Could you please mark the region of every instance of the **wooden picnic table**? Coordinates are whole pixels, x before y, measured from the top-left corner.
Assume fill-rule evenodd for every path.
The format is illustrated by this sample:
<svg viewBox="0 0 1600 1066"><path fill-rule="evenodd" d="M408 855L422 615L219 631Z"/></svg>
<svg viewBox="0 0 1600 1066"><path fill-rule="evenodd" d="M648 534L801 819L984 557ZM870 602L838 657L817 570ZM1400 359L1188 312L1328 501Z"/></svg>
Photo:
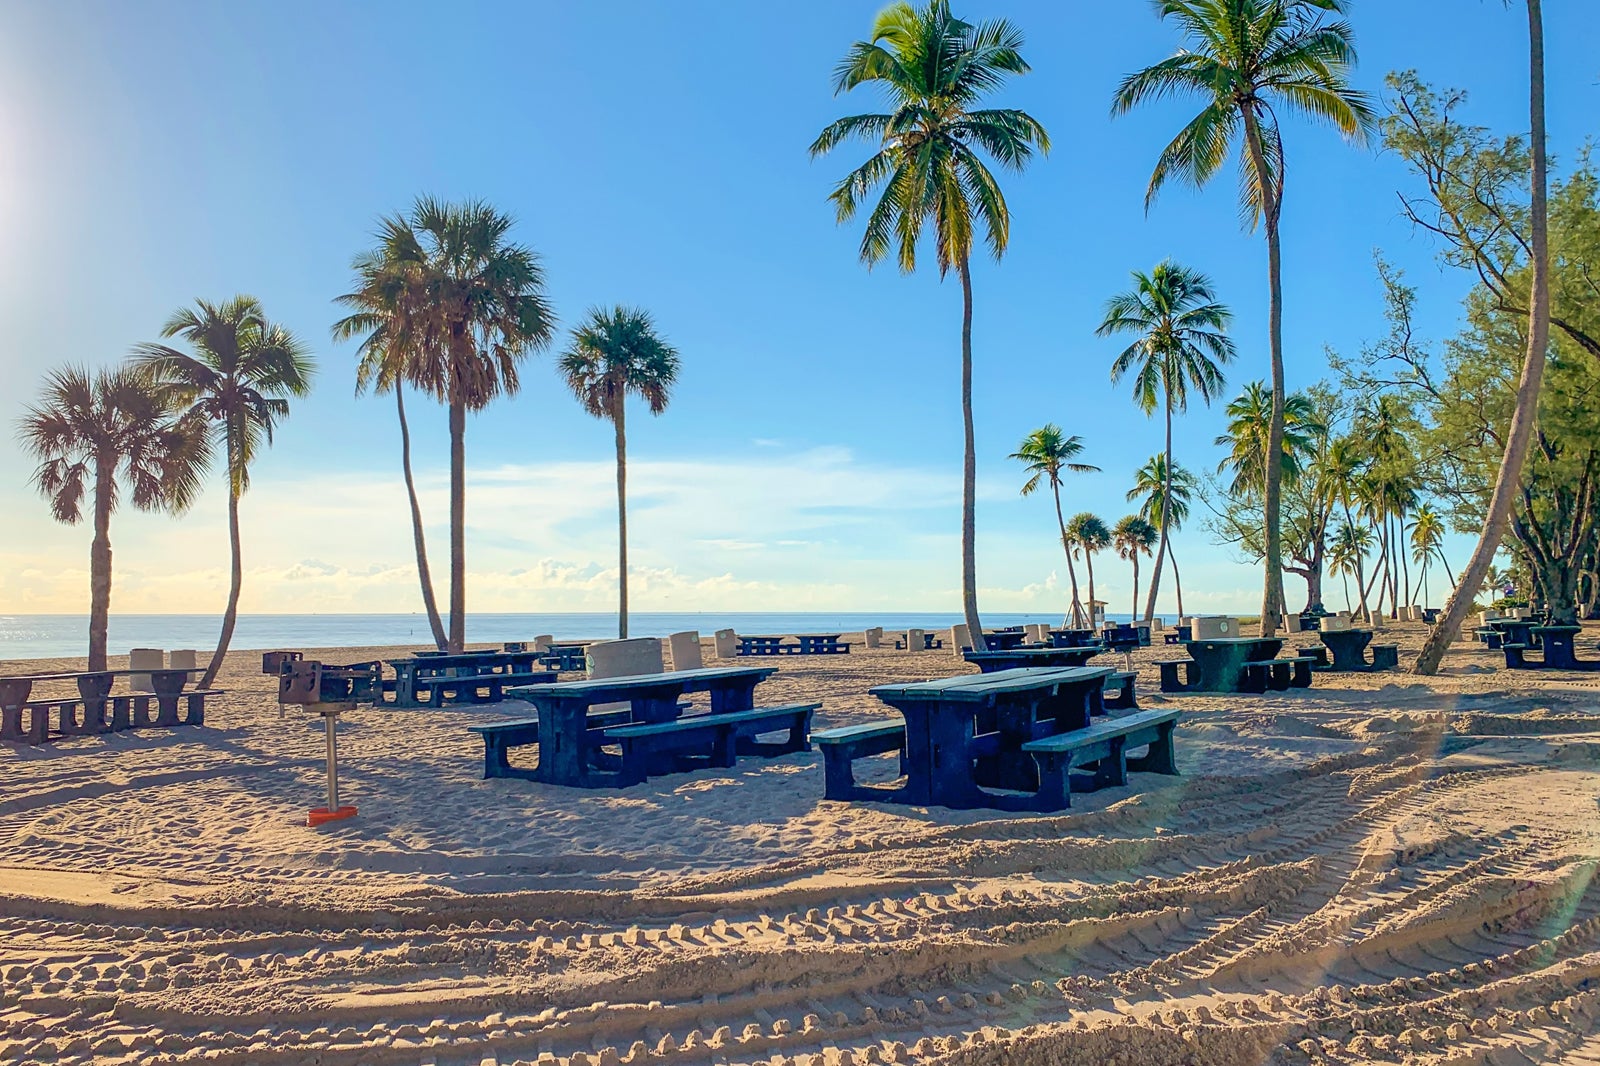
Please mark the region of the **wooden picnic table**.
<svg viewBox="0 0 1600 1066"><path fill-rule="evenodd" d="M1184 646L1194 663L1188 691L1232 693L1245 691L1245 663L1275 659L1285 642L1278 638L1255 638L1233 637L1187 641Z"/></svg>
<svg viewBox="0 0 1600 1066"><path fill-rule="evenodd" d="M1089 658L1101 653L1104 649L1097 644L1091 646L1069 647L1021 648L981 652L970 651L964 652L964 659L977 665L983 673L992 673L1009 669L1032 667L1082 667Z"/></svg>
<svg viewBox="0 0 1600 1066"><path fill-rule="evenodd" d="M904 787L873 795L886 801L964 809L987 807L1012 810L1034 810L1039 783L1037 763L1021 749L1024 743L1089 725L1093 712L1103 709L1104 682L1113 672L1110 667L1079 667L1065 668L1029 668L873 687L869 692L901 713L905 721ZM1005 794L985 789L1004 789L1026 794Z"/></svg>
<svg viewBox="0 0 1600 1066"><path fill-rule="evenodd" d="M448 679L460 679L463 690L472 686L471 678L486 679L493 691L495 678L501 688L508 681L526 683L547 677L550 672L534 668L543 653L486 651L448 654L424 652L412 657L384 660L395 672L393 707L415 708L441 705L444 701L439 689L442 682Z"/></svg>
<svg viewBox="0 0 1600 1066"><path fill-rule="evenodd" d="M590 723L590 709L595 706L623 702L631 704L630 723L643 725L676 721L680 716L680 697L697 691L710 693L711 715L753 710L756 685L778 671L775 667L714 667L672 672L519 686L507 690L508 697L526 701L536 706L539 753L538 766L531 770L512 769L512 774L551 784L581 787L614 787L631 783L616 769L601 766L602 731Z"/></svg>

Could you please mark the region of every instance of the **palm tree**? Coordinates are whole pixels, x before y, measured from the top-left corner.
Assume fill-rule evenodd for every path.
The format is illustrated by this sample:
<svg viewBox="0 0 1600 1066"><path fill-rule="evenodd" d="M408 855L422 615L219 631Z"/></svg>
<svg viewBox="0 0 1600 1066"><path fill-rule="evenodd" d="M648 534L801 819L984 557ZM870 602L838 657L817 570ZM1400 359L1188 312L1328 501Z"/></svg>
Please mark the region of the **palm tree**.
<svg viewBox="0 0 1600 1066"><path fill-rule="evenodd" d="M1200 97L1204 105L1161 153L1147 188L1146 210L1169 179L1175 176L1197 187L1205 185L1224 163L1236 138L1241 142L1242 218L1250 229L1263 222L1269 250L1269 338L1272 396L1266 454L1276 454L1285 429L1286 396L1283 371L1280 221L1286 167L1278 113L1287 110L1333 126L1349 140L1362 142L1375 121L1367 95L1350 89L1347 77L1356 60L1353 33L1347 21L1325 19L1327 13L1343 14L1347 0L1156 0L1157 17L1176 19L1188 41L1172 57L1124 78L1114 98L1113 114L1122 114L1145 102L1184 92ZM1285 606L1282 586L1280 512L1282 470L1274 463L1263 470L1265 582L1261 614L1263 636L1272 636Z"/></svg>
<svg viewBox="0 0 1600 1066"><path fill-rule="evenodd" d="M1412 558L1423 567L1419 580L1424 590L1424 605L1428 604L1427 574L1431 561L1436 558L1444 567L1453 587L1454 579L1443 553L1445 522L1431 506L1423 505L1416 510L1411 535Z"/></svg>
<svg viewBox="0 0 1600 1066"><path fill-rule="evenodd" d="M1153 456L1135 474L1135 486L1126 493L1126 500L1141 504L1137 515L1158 528L1178 532L1188 517L1193 494L1199 483L1195 476L1175 461L1169 469L1165 453ZM1184 617L1181 580L1174 549L1168 544L1167 556L1174 572L1178 617ZM1169 498L1172 503L1169 509L1166 503Z"/></svg>
<svg viewBox="0 0 1600 1066"><path fill-rule="evenodd" d="M1489 571L1506 531L1532 439L1549 343L1550 322L1549 263L1547 198L1548 191L1544 48L1541 0L1527 0L1529 33L1531 190L1529 209L1531 282L1527 348L1506 441L1505 450L1488 506L1482 534L1456 588L1422 650L1414 668L1420 674L1435 674L1450 643L1473 605L1475 591Z"/></svg>
<svg viewBox="0 0 1600 1066"><path fill-rule="evenodd" d="M1037 149L1047 153L1050 141L1044 127L1025 112L1013 109L980 109L975 106L1010 76L1029 71L1020 54L1024 35L1004 19L972 24L952 16L948 0L928 0L920 10L901 0L879 12L869 40L856 42L835 70L835 95L869 82L880 84L894 109L892 113L851 115L827 126L809 148L813 159L856 136L881 146L865 163L841 180L831 195L839 222L849 221L875 187L884 189L869 214L859 253L869 268L894 252L902 272L913 272L923 227L931 220L935 233L934 251L941 278L955 268L963 289L962 400L964 440L962 535L962 608L976 651L985 648L976 597L975 544L976 453L972 409L972 294L970 264L975 232L981 227L991 255L1000 260L1009 245L1010 217L1005 197L978 150L1019 172Z"/></svg>
<svg viewBox="0 0 1600 1066"><path fill-rule="evenodd" d="M1082 452L1081 438L1076 435L1066 436L1058 425L1050 423L1028 435L1009 458L1023 462L1030 476L1019 492L1028 497L1047 481L1053 494L1062 544L1067 560L1071 590L1070 626L1085 626L1087 615L1081 603L1073 558L1073 552L1061 506L1061 472L1066 471L1078 473L1098 472L1100 467L1071 461Z"/></svg>
<svg viewBox="0 0 1600 1066"><path fill-rule="evenodd" d="M591 308L587 322L573 331L571 341L560 362L561 375L589 414L612 421L616 448L619 533L619 638L628 637L628 563L627 559L625 399L630 393L644 400L652 415L660 415L667 407L680 364L677 350L660 337L650 316L642 310L619 305L610 310Z"/></svg>
<svg viewBox="0 0 1600 1066"><path fill-rule="evenodd" d="M450 204L423 196L405 216L384 220L380 246L371 256L393 290L386 300L389 333L406 354L401 378L447 406L449 418L451 559L448 649L459 652L465 643L465 414L483 409L501 394L514 395L519 389L518 367L529 352L547 348L554 336L554 317L544 292L544 274L536 253L508 239L514 220L481 200Z"/></svg>
<svg viewBox="0 0 1600 1066"><path fill-rule="evenodd" d="M1360 588L1363 559L1371 547L1371 533L1369 529L1346 521L1335 534L1329 553L1329 561L1335 572L1342 575L1346 600L1347 610L1352 610L1348 578L1352 574L1357 577L1358 590ZM1365 610L1365 602L1363 598L1363 613Z"/></svg>
<svg viewBox="0 0 1600 1066"><path fill-rule="evenodd" d="M1131 561L1133 570L1133 618L1138 618L1137 606L1139 583L1139 557L1141 553L1149 557L1158 537L1156 529L1147 521L1137 515L1129 515L1119 520L1112 530L1112 536L1118 555L1125 560Z"/></svg>
<svg viewBox="0 0 1600 1066"><path fill-rule="evenodd" d="M1362 445L1354 437L1344 436L1331 441L1324 460L1322 472L1326 482L1325 489L1332 501L1341 506L1345 519L1345 528L1356 531L1355 512L1361 501L1369 459ZM1365 529L1361 527L1362 550L1352 558L1360 602L1359 617L1371 619L1367 605L1364 569L1366 552L1371 542Z"/></svg>
<svg viewBox="0 0 1600 1066"><path fill-rule="evenodd" d="M150 378L168 404L187 409L187 416L207 425L225 457L229 489L228 512L231 558L230 589L216 650L198 685L209 689L221 667L233 634L242 584L242 553L239 522L239 499L249 486L249 466L261 448L272 443L276 423L289 415L289 400L309 394L313 367L307 349L285 328L269 321L255 297L241 295L217 304L198 299L195 309L179 308L163 326L161 337L184 339L194 354L187 354L164 344L146 343L136 346L135 367Z"/></svg>
<svg viewBox="0 0 1600 1066"><path fill-rule="evenodd" d="M126 367L92 374L76 366L48 373L38 406L28 406L19 426L23 446L40 461L32 479L57 521L70 525L81 521L87 495L93 527L90 561L89 671L105 671L112 565L109 525L120 501L121 486L127 485L133 505L142 510L182 514L198 494L201 473L209 460L209 443L201 423L177 416L144 376Z"/></svg>
<svg viewBox="0 0 1600 1066"><path fill-rule="evenodd" d="M1264 484L1264 456L1270 453L1272 400L1264 383L1254 380L1246 385L1243 392L1226 406L1227 432L1216 437L1214 443L1229 450L1229 455L1216 467L1219 473L1231 470L1233 477L1228 491L1241 497L1254 498ZM1284 426L1281 435L1280 481L1292 481L1298 477L1305 460L1315 452L1315 436L1322 430L1314 404L1302 392L1288 396L1283 406Z"/></svg>
<svg viewBox="0 0 1600 1066"><path fill-rule="evenodd" d="M354 312L334 324L331 331L337 341L359 338L356 389L358 396L370 386L378 393L394 392L401 435L403 475L408 497L419 581L425 610L437 649L447 649L448 639L437 604L427 552L424 527L412 469L409 427L404 404L404 386L416 362L420 348L419 338L409 332L418 316L409 314L405 298L415 291L416 262L397 259L396 252L410 243L405 221L386 217L379 228L384 242L375 250L357 255L352 264L359 282L355 291L335 299Z"/></svg>
<svg viewBox="0 0 1600 1066"><path fill-rule="evenodd" d="M1186 411L1191 386L1208 407L1225 382L1218 364L1230 362L1236 355L1232 340L1225 335L1232 313L1216 300L1212 282L1206 275L1168 260L1157 265L1151 273L1133 272L1134 288L1110 299L1096 336L1130 333L1137 338L1115 358L1110 372L1114 384L1134 370L1134 403L1149 417L1159 406L1164 409L1165 427L1164 469L1173 471L1172 428L1174 411ZM1169 549L1169 531L1163 511L1145 614L1147 620L1153 617L1163 565Z"/></svg>
<svg viewBox="0 0 1600 1066"><path fill-rule="evenodd" d="M1097 602L1093 560L1094 554L1111 545L1111 532L1102 519L1090 512L1081 512L1067 522L1065 536L1074 549L1082 552L1087 568L1089 600L1088 611L1091 627L1093 623L1093 606Z"/></svg>

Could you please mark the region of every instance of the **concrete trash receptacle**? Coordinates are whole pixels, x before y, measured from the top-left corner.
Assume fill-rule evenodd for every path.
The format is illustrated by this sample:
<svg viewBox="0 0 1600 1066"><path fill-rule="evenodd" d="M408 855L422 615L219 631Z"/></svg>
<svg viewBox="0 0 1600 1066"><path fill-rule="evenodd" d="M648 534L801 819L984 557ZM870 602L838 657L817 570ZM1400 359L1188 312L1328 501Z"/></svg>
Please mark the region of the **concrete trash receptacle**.
<svg viewBox="0 0 1600 1066"><path fill-rule="evenodd" d="M136 671L165 668L165 653L163 649L134 648L129 651L129 668ZM135 673L129 676L129 687L136 691L151 692L153 688L149 673Z"/></svg>
<svg viewBox="0 0 1600 1066"><path fill-rule="evenodd" d="M714 632L715 653L719 659L731 659L737 657L738 645L736 633L734 629L720 629Z"/></svg>
<svg viewBox="0 0 1600 1066"><path fill-rule="evenodd" d="M883 627L872 627L865 630L863 634L865 644L868 649L875 649L881 646L883 634Z"/></svg>
<svg viewBox="0 0 1600 1066"><path fill-rule="evenodd" d="M687 631L670 635L669 640L673 671L699 669L703 666L702 653L698 631Z"/></svg>
<svg viewBox="0 0 1600 1066"><path fill-rule="evenodd" d="M970 636L970 627L963 623L953 626L949 632L949 638L954 656L961 657L964 651L971 648L972 644Z"/></svg>
<svg viewBox="0 0 1600 1066"><path fill-rule="evenodd" d="M906 650L911 651L919 651L924 649L925 639L924 631L920 629L908 629L906 639Z"/></svg>

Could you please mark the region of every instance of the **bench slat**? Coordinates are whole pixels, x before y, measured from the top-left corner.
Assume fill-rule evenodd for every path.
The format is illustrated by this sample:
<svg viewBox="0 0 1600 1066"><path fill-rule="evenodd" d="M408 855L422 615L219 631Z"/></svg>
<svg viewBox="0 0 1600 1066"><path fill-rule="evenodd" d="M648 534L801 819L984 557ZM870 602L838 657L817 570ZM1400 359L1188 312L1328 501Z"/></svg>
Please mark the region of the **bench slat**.
<svg viewBox="0 0 1600 1066"><path fill-rule="evenodd" d="M1125 735L1147 728L1179 719L1181 712L1177 710L1156 710L1143 712L1093 724L1085 728L1058 734L1023 744L1021 749L1026 752L1067 752L1117 736Z"/></svg>
<svg viewBox="0 0 1600 1066"><path fill-rule="evenodd" d="M606 728L605 735L613 738L638 737L667 734L708 727L714 727L788 716L819 709L821 703L809 703L749 709L744 711L684 716L672 721Z"/></svg>

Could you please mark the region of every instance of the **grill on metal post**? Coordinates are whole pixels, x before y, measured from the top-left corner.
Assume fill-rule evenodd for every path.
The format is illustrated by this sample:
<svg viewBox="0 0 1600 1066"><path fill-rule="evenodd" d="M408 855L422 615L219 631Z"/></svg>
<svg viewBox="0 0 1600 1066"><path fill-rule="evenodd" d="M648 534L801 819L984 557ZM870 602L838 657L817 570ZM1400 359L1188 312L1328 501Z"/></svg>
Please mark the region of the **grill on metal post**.
<svg viewBox="0 0 1600 1066"><path fill-rule="evenodd" d="M375 662L342 666L324 665L318 661L283 660L280 665L279 705L298 705L323 718L326 743L326 806L308 811L307 824L313 826L354 816L358 809L352 805L340 805L338 795L336 721L339 714L354 709L361 702L372 702L381 688L380 664Z"/></svg>

